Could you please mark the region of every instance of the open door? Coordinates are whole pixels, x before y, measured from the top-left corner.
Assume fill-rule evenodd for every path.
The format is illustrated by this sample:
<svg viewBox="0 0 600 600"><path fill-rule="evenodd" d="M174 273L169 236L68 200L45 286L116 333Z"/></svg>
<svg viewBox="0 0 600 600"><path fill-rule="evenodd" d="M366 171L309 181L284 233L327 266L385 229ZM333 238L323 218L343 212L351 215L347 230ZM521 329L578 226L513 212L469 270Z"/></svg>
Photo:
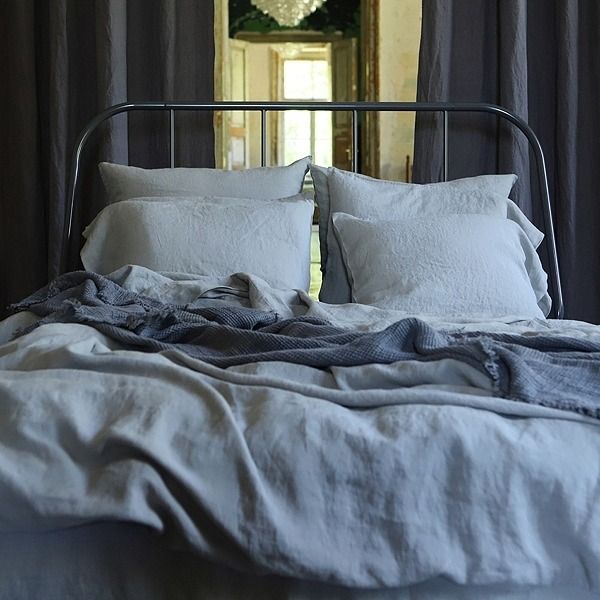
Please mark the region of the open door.
<svg viewBox="0 0 600 600"><path fill-rule="evenodd" d="M355 37L332 42L331 47L332 83L332 100L337 101L357 101L357 45ZM341 169L352 170L352 127L351 112L333 112L332 153L333 165Z"/></svg>

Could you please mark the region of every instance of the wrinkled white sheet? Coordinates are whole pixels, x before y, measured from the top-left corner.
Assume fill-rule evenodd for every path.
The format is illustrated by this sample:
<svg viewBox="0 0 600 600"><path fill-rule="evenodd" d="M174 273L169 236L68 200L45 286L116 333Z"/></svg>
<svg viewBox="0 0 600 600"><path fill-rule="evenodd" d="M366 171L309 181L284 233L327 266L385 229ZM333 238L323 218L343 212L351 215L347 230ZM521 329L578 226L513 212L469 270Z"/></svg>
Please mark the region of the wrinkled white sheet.
<svg viewBox="0 0 600 600"><path fill-rule="evenodd" d="M167 534L175 545L190 546L203 555L237 569L368 588L407 586L439 577L470 585L565 585L600 591L600 423L577 415L490 397L488 383L478 372L454 361L420 365L410 363L332 369L331 373L280 363L246 365L222 370L173 352L150 354L128 351L85 325L47 325L0 347L0 531L40 531L102 520L140 523ZM273 290L261 281L242 276L220 283L235 289L214 292L215 281L183 282L134 268L114 276L129 288L185 303L200 293L276 310L283 316L306 313L329 319L336 324L375 330L404 315L360 306L332 306L316 303L301 293ZM523 322L435 323L441 327L519 332L530 335L552 332L600 338L599 328L576 322ZM2 339L33 317L23 313L0 324Z"/></svg>

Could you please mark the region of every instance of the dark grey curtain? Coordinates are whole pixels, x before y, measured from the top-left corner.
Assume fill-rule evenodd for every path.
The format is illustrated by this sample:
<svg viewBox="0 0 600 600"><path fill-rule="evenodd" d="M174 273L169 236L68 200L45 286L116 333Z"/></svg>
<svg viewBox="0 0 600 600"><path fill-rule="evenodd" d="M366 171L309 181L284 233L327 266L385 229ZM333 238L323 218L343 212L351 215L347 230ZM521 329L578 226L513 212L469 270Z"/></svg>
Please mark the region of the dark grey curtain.
<svg viewBox="0 0 600 600"><path fill-rule="evenodd" d="M0 258L0 310L44 284L58 269L71 151L77 135L92 116L112 104L129 100L213 100L213 0L0 0ZM99 158L150 167L168 166L165 116L156 112L119 117L103 128L86 158L81 208L76 214L75 237L103 204L95 166ZM212 116L186 114L178 117L176 154L179 165L214 166ZM74 265L77 249L72 249Z"/></svg>
<svg viewBox="0 0 600 600"><path fill-rule="evenodd" d="M418 101L463 101L496 103L513 110L530 123L540 138L547 159L567 317L600 322L600 204L598 200L600 143L600 3L595 0L423 0L423 16L418 85ZM539 225L541 218L528 192L530 177L527 146L522 138L505 127L499 129L494 118L486 117L476 120L481 127L476 131L459 115L450 120L450 177L458 177L487 172L515 170L520 177L517 191L517 202ZM415 146L415 181L437 180L441 172L441 154L431 157L431 144L439 142L440 130L435 119L426 117L418 119Z"/></svg>

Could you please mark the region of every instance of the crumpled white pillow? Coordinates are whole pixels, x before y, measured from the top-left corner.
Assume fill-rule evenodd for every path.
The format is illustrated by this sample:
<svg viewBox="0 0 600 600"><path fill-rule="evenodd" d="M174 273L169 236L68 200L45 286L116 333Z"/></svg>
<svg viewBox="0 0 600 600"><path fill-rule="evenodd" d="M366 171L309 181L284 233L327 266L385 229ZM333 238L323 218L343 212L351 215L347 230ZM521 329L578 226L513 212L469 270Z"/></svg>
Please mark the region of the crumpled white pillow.
<svg viewBox="0 0 600 600"><path fill-rule="evenodd" d="M305 176L309 168L311 157L305 157L287 166L279 167L264 167L235 171L207 168L183 168L147 169L104 162L99 163L100 175L107 193L109 203L140 197L172 196L170 197L212 196L246 198L260 200L272 200L292 196L301 192Z"/></svg>
<svg viewBox="0 0 600 600"><path fill-rule="evenodd" d="M383 308L400 310L415 314L449 317L499 317L544 318L550 310L550 300L547 294L547 280L535 248L523 230L514 222L508 219L478 214L449 215L388 221L369 221L341 213L333 213L333 228L342 248L344 261L350 275L353 301ZM536 273L533 283L529 273Z"/></svg>
<svg viewBox="0 0 600 600"><path fill-rule="evenodd" d="M175 272L195 275L226 276L239 272L256 275L275 287L308 290L310 282L310 238L314 206L312 201L300 195L279 200L259 202L249 199L211 197L205 198L139 198L118 202L103 209L83 233L86 240L81 252L82 262L86 270L107 274L129 264L139 265L160 272Z"/></svg>

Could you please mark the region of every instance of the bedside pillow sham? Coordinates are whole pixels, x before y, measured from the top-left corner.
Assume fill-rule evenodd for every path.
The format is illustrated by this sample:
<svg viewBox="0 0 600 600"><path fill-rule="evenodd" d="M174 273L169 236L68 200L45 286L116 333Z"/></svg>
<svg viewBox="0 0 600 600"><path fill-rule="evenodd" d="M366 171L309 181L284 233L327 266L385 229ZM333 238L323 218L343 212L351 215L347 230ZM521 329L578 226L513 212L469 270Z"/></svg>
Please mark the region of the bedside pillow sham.
<svg viewBox="0 0 600 600"><path fill-rule="evenodd" d="M499 317L542 318L546 315L539 305L550 307L546 290L547 282L537 252L524 232L516 223L507 219L478 214L454 215L386 221L370 221L335 212L332 218L333 228L339 240L352 285L352 300L359 303L404 311L412 314L448 317ZM533 286L529 274L537 274Z"/></svg>
<svg viewBox="0 0 600 600"><path fill-rule="evenodd" d="M155 197L168 196L172 197L193 196L233 197L260 200L273 200L299 194L302 190L304 179L310 164L310 157L305 157L287 166L279 167L263 167L237 171L206 168L183 168L147 169L104 162L99 163L100 174L107 194L109 204L137 197Z"/></svg>
<svg viewBox="0 0 600 600"><path fill-rule="evenodd" d="M310 242L313 202L298 195L285 199L258 203L245 199L212 197L206 198L175 197L165 200L157 198L141 198L126 200L107 206L84 231L85 243L81 252L82 263L87 270L107 274L125 265L135 264L160 272L175 272L196 275L227 276L237 272L250 273L263 279L275 287L308 290L310 281Z"/></svg>
<svg viewBox="0 0 600 600"><path fill-rule="evenodd" d="M328 171L329 214L343 212L360 218L379 219L400 219L421 216L447 214L485 214L515 219L526 232L536 247L544 236L526 218L508 197L508 193L516 180L516 175L488 175L440 183L423 185L382 181L333 168ZM330 303L350 303L350 286L336 238L329 226L326 240L327 254L320 300Z"/></svg>
<svg viewBox="0 0 600 600"><path fill-rule="evenodd" d="M409 193L413 190L424 190L438 194L448 189L489 191L507 197L517 179L516 175L486 175L430 184L410 184L403 182L377 179L372 177L331 167L327 167L311 164L310 171L315 191L315 201L319 208L319 231L321 251L322 272L326 271L328 255L328 248L327 241L331 218L331 214L337 210L331 210L329 178L334 171L340 177L345 177L350 185L357 185L359 194L367 196L369 205L373 197L377 197L379 193L392 190L398 192L400 201L403 194Z"/></svg>

